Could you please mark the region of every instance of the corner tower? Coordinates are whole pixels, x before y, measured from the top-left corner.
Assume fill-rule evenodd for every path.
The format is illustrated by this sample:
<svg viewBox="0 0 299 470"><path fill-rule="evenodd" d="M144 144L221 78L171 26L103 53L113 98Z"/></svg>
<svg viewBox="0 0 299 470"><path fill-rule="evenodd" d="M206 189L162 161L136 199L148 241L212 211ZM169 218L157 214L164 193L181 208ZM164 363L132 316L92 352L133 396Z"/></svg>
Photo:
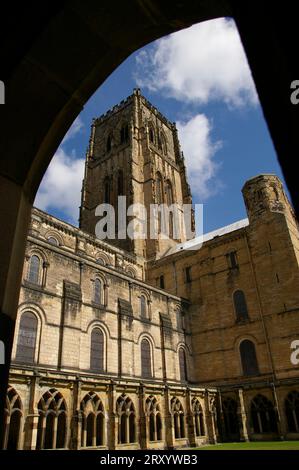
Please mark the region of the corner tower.
<svg viewBox="0 0 299 470"><path fill-rule="evenodd" d="M171 237L165 239L160 232L155 240L150 235L150 226L149 221L151 204L168 204L177 203L180 207L184 204L192 204L190 188L187 182L186 173L183 156L180 147L175 124L170 122L153 106L142 96L139 89L135 89L132 95L100 117L93 120L89 145L86 157L85 172L82 189L82 198L80 210L80 228L95 236L95 227L100 218L95 215L95 208L102 203L109 203L114 207L117 221L118 211L118 196L126 196L126 208L133 204L141 204L146 209L147 219L146 237L142 239L132 239L127 236L124 240L117 237L118 227L116 222L116 239L108 238L106 241L125 250L148 259L155 259L166 253L174 244L183 242L186 238L184 225L180 230L175 239ZM194 221L192 216L192 227L194 230ZM129 215L126 222L130 222Z"/></svg>
<svg viewBox="0 0 299 470"><path fill-rule="evenodd" d="M281 180L275 174L262 174L247 180L242 190L248 216L250 223L255 223L261 221L263 221L267 214L279 213L284 215L287 219L293 223L296 221L293 209L284 191Z"/></svg>

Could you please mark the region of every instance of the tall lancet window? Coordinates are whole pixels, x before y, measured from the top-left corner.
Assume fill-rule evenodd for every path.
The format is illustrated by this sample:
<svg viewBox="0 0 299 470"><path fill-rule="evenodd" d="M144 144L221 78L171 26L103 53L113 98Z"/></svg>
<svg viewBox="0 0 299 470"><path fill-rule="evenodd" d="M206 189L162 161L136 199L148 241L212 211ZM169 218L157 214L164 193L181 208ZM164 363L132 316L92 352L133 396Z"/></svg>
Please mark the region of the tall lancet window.
<svg viewBox="0 0 299 470"><path fill-rule="evenodd" d="M166 183L165 191L166 199L166 203L168 207L172 205L173 203L173 191L171 182L168 180ZM170 210L169 215L169 221L168 234L170 238L173 238L174 233L173 230L173 214Z"/></svg>
<svg viewBox="0 0 299 470"><path fill-rule="evenodd" d="M124 195L124 182L123 171L121 170L118 171L117 180L117 190L118 196Z"/></svg>
<svg viewBox="0 0 299 470"><path fill-rule="evenodd" d="M30 283L35 284L39 284L40 278L40 267L41 263L39 257L36 255L32 255L30 259L29 265L28 276L27 278Z"/></svg>
<svg viewBox="0 0 299 470"><path fill-rule="evenodd" d="M109 204L110 202L111 187L110 178L107 176L104 180L104 203Z"/></svg>

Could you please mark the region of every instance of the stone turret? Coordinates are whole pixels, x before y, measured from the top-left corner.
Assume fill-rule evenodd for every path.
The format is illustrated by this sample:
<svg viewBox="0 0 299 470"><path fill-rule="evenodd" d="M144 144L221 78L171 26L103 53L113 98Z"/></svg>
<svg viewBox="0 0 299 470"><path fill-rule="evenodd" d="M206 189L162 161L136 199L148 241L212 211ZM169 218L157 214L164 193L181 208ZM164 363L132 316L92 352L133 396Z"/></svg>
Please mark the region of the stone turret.
<svg viewBox="0 0 299 470"><path fill-rule="evenodd" d="M283 213L288 218L294 219L294 213L292 208L284 191L281 180L275 174L262 174L248 180L245 184L242 191L250 224L258 221L265 217L267 213Z"/></svg>

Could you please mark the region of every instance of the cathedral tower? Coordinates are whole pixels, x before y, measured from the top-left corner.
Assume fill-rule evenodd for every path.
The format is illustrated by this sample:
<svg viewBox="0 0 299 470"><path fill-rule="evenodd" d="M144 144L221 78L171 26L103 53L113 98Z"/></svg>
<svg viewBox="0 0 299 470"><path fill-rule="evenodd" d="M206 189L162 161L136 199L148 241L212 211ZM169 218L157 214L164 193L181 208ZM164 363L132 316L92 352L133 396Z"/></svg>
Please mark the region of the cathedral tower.
<svg viewBox="0 0 299 470"><path fill-rule="evenodd" d="M114 207L116 219L116 232L115 239L109 236L106 241L137 255L149 259L155 259L163 255L175 244L186 240L186 228L182 214L184 204L192 204L190 189L187 180L183 156L180 148L175 124L170 122L142 96L139 89L135 89L132 95L100 117L93 121L89 146L86 158L85 173L82 190L82 199L80 211L80 228L94 235L96 224L102 217L95 215L96 207L104 203L109 203ZM146 211L145 223L137 224L144 230L145 238L131 239L128 235L119 239L118 215L120 211L119 196L125 196L125 209L134 204L142 205ZM180 230L173 233L173 216L170 212L167 220L169 224L169 237L165 238L161 229L161 216L156 214L157 237L151 236L150 217L151 213L150 208L151 204L170 206L177 203L181 209ZM126 224L136 221L135 213L128 213ZM194 230L193 214L190 221Z"/></svg>

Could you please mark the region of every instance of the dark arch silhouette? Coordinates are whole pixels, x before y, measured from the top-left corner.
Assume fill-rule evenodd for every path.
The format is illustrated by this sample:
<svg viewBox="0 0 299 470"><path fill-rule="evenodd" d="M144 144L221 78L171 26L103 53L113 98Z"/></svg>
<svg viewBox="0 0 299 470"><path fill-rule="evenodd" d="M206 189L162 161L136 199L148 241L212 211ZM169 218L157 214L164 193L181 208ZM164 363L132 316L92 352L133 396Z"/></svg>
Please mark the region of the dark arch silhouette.
<svg viewBox="0 0 299 470"><path fill-rule="evenodd" d="M277 420L273 402L263 395L259 394L251 401L251 417L254 433L260 433L258 434L267 433L277 433Z"/></svg>

